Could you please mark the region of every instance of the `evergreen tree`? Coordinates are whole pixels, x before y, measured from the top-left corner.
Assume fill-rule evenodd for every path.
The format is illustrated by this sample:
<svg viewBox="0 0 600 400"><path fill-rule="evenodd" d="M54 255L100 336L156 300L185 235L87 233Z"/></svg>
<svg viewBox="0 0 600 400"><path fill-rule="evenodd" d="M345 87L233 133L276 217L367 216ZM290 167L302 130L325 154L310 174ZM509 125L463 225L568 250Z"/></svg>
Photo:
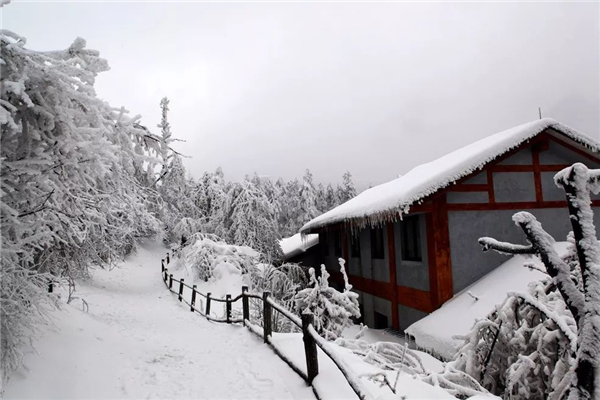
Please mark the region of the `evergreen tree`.
<svg viewBox="0 0 600 400"><path fill-rule="evenodd" d="M340 204L344 203L356 196L357 192L352 181L352 177L349 171L343 174L343 181L342 192L341 190L342 195L340 199Z"/></svg>
<svg viewBox="0 0 600 400"><path fill-rule="evenodd" d="M233 182L228 189L226 202L227 216L225 223L227 230L226 242L238 245L246 245L260 252L268 261L279 260L282 255L279 244L280 236L277 227L276 212L275 208L264 193L250 179L246 179L241 182Z"/></svg>
<svg viewBox="0 0 600 400"><path fill-rule="evenodd" d="M308 168L303 178L302 185L300 189L300 200L301 212L298 229L305 223L311 220L320 214L316 206L317 202L316 192L314 187L312 174Z"/></svg>
<svg viewBox="0 0 600 400"><path fill-rule="evenodd" d="M327 209L330 210L337 206L339 203L336 193L333 188L331 184L328 184L327 187L325 197L326 202L327 206Z"/></svg>

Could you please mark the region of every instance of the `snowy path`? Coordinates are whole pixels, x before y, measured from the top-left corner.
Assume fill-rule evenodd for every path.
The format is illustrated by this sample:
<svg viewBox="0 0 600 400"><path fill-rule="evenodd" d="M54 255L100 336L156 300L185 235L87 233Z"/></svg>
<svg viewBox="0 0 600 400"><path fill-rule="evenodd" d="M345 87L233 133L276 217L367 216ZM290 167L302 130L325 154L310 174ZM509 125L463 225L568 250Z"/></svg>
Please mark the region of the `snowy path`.
<svg viewBox="0 0 600 400"><path fill-rule="evenodd" d="M184 398L237 399L268 398L285 399L314 398L312 391L302 380L261 341L244 328L208 322L176 301L176 297L166 290L160 278L160 260L166 251L159 243L148 243L141 246L137 253L112 272L97 270L90 282L79 284L77 295L85 299L89 305L89 313L81 312L81 300L75 300L61 312L54 312L57 321L47 327L44 337L35 343L39 354L27 354L25 361L30 370L20 370L13 376L6 389L5 398Z"/></svg>

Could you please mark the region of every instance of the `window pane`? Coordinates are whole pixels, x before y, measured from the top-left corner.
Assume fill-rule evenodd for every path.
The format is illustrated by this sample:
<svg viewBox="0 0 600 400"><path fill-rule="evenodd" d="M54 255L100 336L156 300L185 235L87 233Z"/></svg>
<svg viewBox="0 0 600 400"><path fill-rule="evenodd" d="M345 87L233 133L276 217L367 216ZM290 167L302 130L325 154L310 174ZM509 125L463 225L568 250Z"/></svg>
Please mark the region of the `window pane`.
<svg viewBox="0 0 600 400"><path fill-rule="evenodd" d="M405 217L402 223L402 259L409 261L421 261L422 259L421 253L420 232L420 222L418 216L411 216L409 217Z"/></svg>

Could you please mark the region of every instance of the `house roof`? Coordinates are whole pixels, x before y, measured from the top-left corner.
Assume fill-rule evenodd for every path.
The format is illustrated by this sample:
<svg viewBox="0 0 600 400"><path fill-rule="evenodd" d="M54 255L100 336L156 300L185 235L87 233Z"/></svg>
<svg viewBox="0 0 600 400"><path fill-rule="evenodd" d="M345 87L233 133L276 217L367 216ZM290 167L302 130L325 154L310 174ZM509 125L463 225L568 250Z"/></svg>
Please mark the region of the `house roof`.
<svg viewBox="0 0 600 400"><path fill-rule="evenodd" d="M450 153L433 161L418 166L396 179L369 189L339 206L315 218L304 225L300 230L304 235L315 229L342 222L361 227L372 225L391 220L409 212L410 206L421 201L426 197L481 169L488 163L531 139L549 128L574 141L595 153L600 153L600 143L569 127L550 118L545 118L517 126L482 139Z"/></svg>
<svg viewBox="0 0 600 400"><path fill-rule="evenodd" d="M312 235L305 235L303 238L300 232L290 237L286 238L280 240L279 243L283 252L284 260L287 260L293 257L306 251L310 248L314 246L319 243L319 235L316 234Z"/></svg>

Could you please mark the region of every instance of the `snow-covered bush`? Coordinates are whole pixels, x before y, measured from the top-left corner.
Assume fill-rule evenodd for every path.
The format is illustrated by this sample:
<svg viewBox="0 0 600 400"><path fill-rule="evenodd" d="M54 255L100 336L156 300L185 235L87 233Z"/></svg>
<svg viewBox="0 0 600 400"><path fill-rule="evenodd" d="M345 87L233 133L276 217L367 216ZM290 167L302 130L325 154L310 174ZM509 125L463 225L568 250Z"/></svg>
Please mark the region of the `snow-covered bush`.
<svg viewBox="0 0 600 400"><path fill-rule="evenodd" d="M349 349L359 356L366 362L376 366L385 370L395 370L399 369L411 374L423 374L427 372L419 356L412 350L398 343L390 342L383 342L369 343L360 338L364 332L368 328L364 325L355 339L340 338L336 339L335 343L340 346Z"/></svg>
<svg viewBox="0 0 600 400"><path fill-rule="evenodd" d="M242 274L249 274L252 270L256 269L259 259L259 253L249 247L232 245L228 244L223 241L216 235L201 233L195 233L188 239L184 245L174 250L178 258L175 263L191 270L191 274L194 280L198 279L207 281L214 277L214 271L217 266L221 264L226 264L236 269Z"/></svg>
<svg viewBox="0 0 600 400"><path fill-rule="evenodd" d="M170 243L177 243L180 245L184 245L195 233L199 233L202 228L202 222L197 219L193 218L184 217L179 220L173 227L169 229L168 233L165 239Z"/></svg>
<svg viewBox="0 0 600 400"><path fill-rule="evenodd" d="M530 213L520 212L513 216L514 221L524 232L530 244L525 246L502 242L489 238L480 238L483 248L510 254L534 254L540 257L549 276L547 280L531 284L527 293L509 293L507 300L485 319L476 323L455 363L456 367L470 374L493 392L512 398L590 399L600 397L600 249L593 220L590 192L600 193L600 170L590 170L578 162L555 175L556 184L565 190L573 229L569 237L571 248L565 259L559 257L554 248L554 240Z"/></svg>
<svg viewBox="0 0 600 400"><path fill-rule="evenodd" d="M314 317L314 324L316 331L329 340L335 340L340 336L344 328L352 325L352 317L360 318L360 312L358 298L358 294L351 291L352 287L349 283L345 268L345 261L341 258L339 259L340 269L345 282L344 290L340 292L330 286L328 281L329 275L324 265L321 266L321 276L317 277L313 268L309 269L310 280L309 287L298 292L295 298L296 304L296 309L301 313L311 313Z"/></svg>
<svg viewBox="0 0 600 400"><path fill-rule="evenodd" d="M251 288L252 292L263 292L268 291L273 299L278 303L293 313L297 313L296 307L295 296L297 292L307 287L308 283L308 274L306 268L294 263L285 263L280 266L275 266L268 264L262 264L252 271L251 279L253 284ZM272 329L275 332L292 332L296 330L296 326L286 317L274 310L273 314ZM261 326L263 309L262 302L252 302L252 318Z"/></svg>

